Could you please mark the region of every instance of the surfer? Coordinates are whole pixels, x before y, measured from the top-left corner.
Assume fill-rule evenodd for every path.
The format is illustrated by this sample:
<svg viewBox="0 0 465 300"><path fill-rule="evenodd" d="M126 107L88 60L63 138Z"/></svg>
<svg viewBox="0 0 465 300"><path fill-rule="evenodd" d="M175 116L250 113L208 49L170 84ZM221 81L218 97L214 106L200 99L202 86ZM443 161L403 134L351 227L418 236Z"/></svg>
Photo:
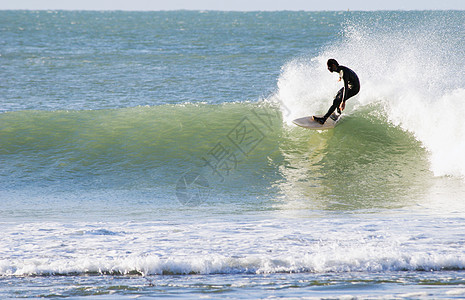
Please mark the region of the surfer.
<svg viewBox="0 0 465 300"><path fill-rule="evenodd" d="M327 62L328 70L331 72L338 72L340 77L338 81L344 80L344 87L340 89L335 97L332 105L329 109L327 113L322 117L313 116L313 120L314 120L321 124L324 124L328 117L337 109L338 113L341 114L345 107L345 102L350 98L354 96L359 92L360 88L360 83L358 77L354 71L346 67L341 65L334 59L329 59Z"/></svg>

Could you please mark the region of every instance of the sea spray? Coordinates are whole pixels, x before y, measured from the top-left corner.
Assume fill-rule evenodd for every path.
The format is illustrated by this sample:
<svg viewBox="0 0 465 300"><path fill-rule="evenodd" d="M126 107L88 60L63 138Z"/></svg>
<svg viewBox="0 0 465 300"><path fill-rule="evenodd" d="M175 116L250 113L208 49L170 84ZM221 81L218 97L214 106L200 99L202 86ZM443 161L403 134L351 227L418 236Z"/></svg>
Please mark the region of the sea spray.
<svg viewBox="0 0 465 300"><path fill-rule="evenodd" d="M360 108L375 104L382 109L391 124L412 133L430 153L430 167L436 176L450 175L457 176L465 176L465 122L462 116L465 109L465 61L463 36L449 29L453 23L459 32L465 32L462 16L453 14L446 20L440 15L433 12L420 16L415 16L410 19L408 14L397 14L393 12L388 17L381 20L376 14L366 19L354 19L347 22L340 41L325 48L320 55L312 58L302 57L291 61L284 66L278 81L278 90L271 98L291 112L285 119L287 123L299 116L325 112L330 105L335 94L342 84L337 82L337 76L326 71L326 59L336 58L340 64L350 67L359 75L361 82L361 92L355 97L350 99L345 114L349 115Z"/></svg>

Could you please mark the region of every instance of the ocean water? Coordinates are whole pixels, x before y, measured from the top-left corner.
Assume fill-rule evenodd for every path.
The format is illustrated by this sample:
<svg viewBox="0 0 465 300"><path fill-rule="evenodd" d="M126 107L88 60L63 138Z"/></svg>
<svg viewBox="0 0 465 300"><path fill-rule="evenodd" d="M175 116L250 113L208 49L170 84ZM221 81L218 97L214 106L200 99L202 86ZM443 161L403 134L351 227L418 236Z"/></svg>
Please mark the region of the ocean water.
<svg viewBox="0 0 465 300"><path fill-rule="evenodd" d="M184 298L465 298L465 122L461 116L465 108L465 11L302 12L246 12L180 11L160 12L0 11L0 298L146 298L161 297ZM290 122L297 117L325 112L341 84L326 68L326 59L333 58L356 71L361 80L361 93L348 101L346 110L336 130L317 132L296 127Z"/></svg>

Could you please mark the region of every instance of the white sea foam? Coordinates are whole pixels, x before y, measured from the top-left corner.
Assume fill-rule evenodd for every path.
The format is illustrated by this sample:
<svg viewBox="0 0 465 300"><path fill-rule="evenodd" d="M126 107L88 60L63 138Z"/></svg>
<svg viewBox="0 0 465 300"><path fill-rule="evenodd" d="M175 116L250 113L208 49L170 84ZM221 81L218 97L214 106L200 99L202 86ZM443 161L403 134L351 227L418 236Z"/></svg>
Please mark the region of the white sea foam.
<svg viewBox="0 0 465 300"><path fill-rule="evenodd" d="M446 295L456 296L465 295L465 288L457 288L446 292Z"/></svg>
<svg viewBox="0 0 465 300"><path fill-rule="evenodd" d="M398 257L382 255L367 257L361 253L357 255L344 255L343 251L348 251L343 249L332 257L325 255L307 255L302 258L287 256L276 258L251 255L241 259L215 255L211 254L202 256L191 256L183 258L170 258L162 259L156 256L132 256L112 259L91 257L72 260L61 259L57 258L53 260L37 258L28 260L14 261L0 261L0 274L8 276L41 275L64 275L98 273L103 274L133 274L150 275L173 274L228 274L251 273L261 274L280 273L294 273L309 272L316 273L339 272L375 272L398 271L439 271L446 269L463 270L465 266L465 257L452 257L404 256Z"/></svg>
<svg viewBox="0 0 465 300"><path fill-rule="evenodd" d="M262 274L284 272L288 273L311 272L315 273L365 271L372 272L414 270L465 270L465 254L463 250L463 224L455 220L455 229L448 228L448 235L444 234L440 223L435 224L439 230L421 234L413 229L406 232L405 228L420 228L426 221L419 218L397 224L391 220L367 220L344 218L332 220L332 225L328 227L326 219L304 220L287 219L268 221L222 221L176 224L172 222L142 223L88 223L70 224L50 223L2 224L3 237L0 252L0 274L6 276L100 273L111 274L216 274L257 273ZM442 244L434 243L440 237ZM385 230L389 222L390 228Z"/></svg>
<svg viewBox="0 0 465 300"><path fill-rule="evenodd" d="M326 59L335 58L343 65L350 67L358 74L361 81L361 91L357 96L349 100L347 114L361 107L376 103L378 107L383 107L390 123L412 133L430 151L431 170L438 176L450 175L465 177L465 120L462 115L465 110L465 64L463 39L443 28L450 28L437 23L431 24L423 20L417 24L405 24L397 26L373 29L363 25L346 25L343 40L326 49L318 57L295 59L284 66L278 82L278 91L274 97L289 113L283 114L287 123L298 116L326 112L335 94L342 84L337 82L337 75L329 73L326 68Z"/></svg>

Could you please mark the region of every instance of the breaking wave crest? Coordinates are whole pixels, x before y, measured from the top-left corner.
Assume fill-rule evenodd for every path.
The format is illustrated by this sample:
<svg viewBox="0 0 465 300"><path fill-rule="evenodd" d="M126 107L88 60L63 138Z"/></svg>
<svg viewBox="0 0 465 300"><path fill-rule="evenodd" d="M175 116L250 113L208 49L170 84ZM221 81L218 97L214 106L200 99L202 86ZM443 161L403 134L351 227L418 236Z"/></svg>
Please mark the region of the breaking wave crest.
<svg viewBox="0 0 465 300"><path fill-rule="evenodd" d="M337 82L337 76L326 71L326 59L335 58L342 64L348 66L357 72L361 81L361 91L359 95L349 100L346 113L350 115L364 107L376 105L379 113L387 116L388 123L398 126L414 135L430 153L430 167L436 176L447 175L465 177L465 122L462 115L465 108L465 47L463 38L456 32L464 32L463 16L458 12L453 14L446 20L439 14L432 12L417 16L392 12L388 18L380 18L375 12L363 21L355 19L348 22L342 34L342 41L325 49L316 57L295 59L286 64L278 81L278 90L272 99L280 103L287 123L298 116L325 112L341 84Z"/></svg>

